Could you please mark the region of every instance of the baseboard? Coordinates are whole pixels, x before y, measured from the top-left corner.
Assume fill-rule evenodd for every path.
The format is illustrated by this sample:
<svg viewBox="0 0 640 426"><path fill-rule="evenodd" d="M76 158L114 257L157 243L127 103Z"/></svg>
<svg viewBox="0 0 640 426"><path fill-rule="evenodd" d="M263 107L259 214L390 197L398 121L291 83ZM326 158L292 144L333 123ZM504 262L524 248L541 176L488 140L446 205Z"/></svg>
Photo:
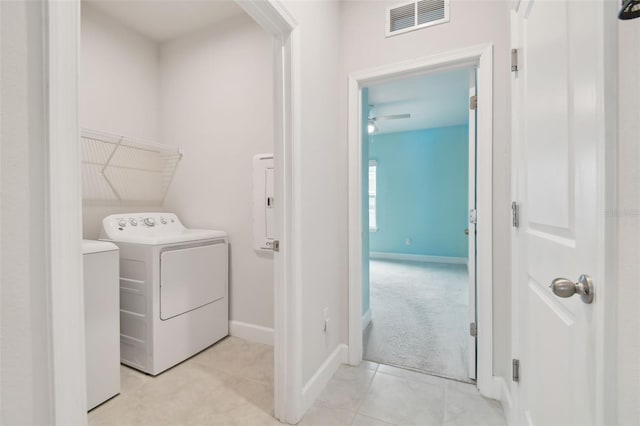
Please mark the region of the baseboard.
<svg viewBox="0 0 640 426"><path fill-rule="evenodd" d="M339 344L304 386L302 392L303 412L306 412L313 404L317 398L325 388L328 383L341 365L348 362L348 346L344 344Z"/></svg>
<svg viewBox="0 0 640 426"><path fill-rule="evenodd" d="M370 309L362 315L362 329L363 331L368 327L372 320L372 310Z"/></svg>
<svg viewBox="0 0 640 426"><path fill-rule="evenodd" d="M250 341L273 346L274 344L274 329L233 320L229 322L229 335L237 337Z"/></svg>
<svg viewBox="0 0 640 426"><path fill-rule="evenodd" d="M502 404L503 409L507 424L512 425L512 408L511 395L509 387L503 377L497 376L493 376L493 386L495 390L498 394L498 399Z"/></svg>
<svg viewBox="0 0 640 426"><path fill-rule="evenodd" d="M467 264L469 259L462 257L432 256L426 255L405 254L399 253L371 252L369 252L369 258L372 259L403 260L410 261L440 263L463 264Z"/></svg>

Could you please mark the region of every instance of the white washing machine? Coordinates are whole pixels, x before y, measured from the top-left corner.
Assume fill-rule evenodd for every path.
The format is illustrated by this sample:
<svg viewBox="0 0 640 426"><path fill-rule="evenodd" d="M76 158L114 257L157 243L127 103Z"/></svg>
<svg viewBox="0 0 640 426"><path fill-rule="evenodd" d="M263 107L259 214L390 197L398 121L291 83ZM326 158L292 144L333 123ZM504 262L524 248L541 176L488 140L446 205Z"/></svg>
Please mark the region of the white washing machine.
<svg viewBox="0 0 640 426"><path fill-rule="evenodd" d="M100 239L114 243L120 248L120 338L122 363L152 375L156 375L190 357L228 335L228 236L224 231L186 229L175 214L167 213L112 214L104 219Z"/></svg>
<svg viewBox="0 0 640 426"><path fill-rule="evenodd" d="M112 243L97 241L84 240L82 245L83 253L85 336L87 392L87 406L89 410L120 393L120 350L119 337L120 333L118 277L119 261L118 247Z"/></svg>

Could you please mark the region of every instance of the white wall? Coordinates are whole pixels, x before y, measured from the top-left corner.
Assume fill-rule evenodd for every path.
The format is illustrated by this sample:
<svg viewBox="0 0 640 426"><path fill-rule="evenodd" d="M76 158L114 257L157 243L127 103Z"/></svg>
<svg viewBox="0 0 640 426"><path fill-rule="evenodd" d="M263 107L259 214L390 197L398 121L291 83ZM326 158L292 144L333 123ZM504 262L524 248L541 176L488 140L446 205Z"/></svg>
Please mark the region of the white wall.
<svg viewBox="0 0 640 426"><path fill-rule="evenodd" d="M510 140L509 73L510 43L509 2L484 0L476 1L451 1L450 23L430 27L385 39L385 8L399 4L395 1L347 1L342 3L342 14L341 36L343 69L340 78L340 111L341 135L346 135L347 78L349 73L446 51L487 43L494 43L494 56L493 191L493 227L495 235L493 242L494 270L494 334L494 374L509 378L510 370L511 299L510 290ZM347 182L346 169L347 150L346 137L341 137L339 173L341 182ZM341 202L340 207L346 218L346 205ZM346 198L346 184L341 199Z"/></svg>
<svg viewBox="0 0 640 426"><path fill-rule="evenodd" d="M81 127L154 141L159 141L160 72L159 67L159 48L157 44L147 39L91 6L88 2L82 2L81 42L80 119ZM107 215L120 212L162 211L159 206L100 206L84 203L83 208L83 238L96 239L100 231L102 219Z"/></svg>
<svg viewBox="0 0 640 426"><path fill-rule="evenodd" d="M273 328L273 258L271 254L258 253L253 250L252 203L252 159L255 154L273 152L273 52L271 36L245 14L229 21L166 43L161 46L161 137L164 144L182 146L184 154L166 198L165 208L178 214L187 227L218 229L228 232L230 241L230 316L232 320Z"/></svg>
<svg viewBox="0 0 640 426"><path fill-rule="evenodd" d="M87 203L83 203L82 209L83 223L83 239L98 239L102 225L102 220L107 216L112 214L125 213L152 212L160 212L167 211L165 207L161 205L150 205L146 206L136 205L119 204L105 205Z"/></svg>
<svg viewBox="0 0 640 426"><path fill-rule="evenodd" d="M0 5L0 224L1 233L0 260L1 301L0 306L0 424L9 425L27 424L42 425L53 423L50 371L49 315L47 309L47 282L45 264L45 188L44 83L42 2L6 2L2 1Z"/></svg>
<svg viewBox="0 0 640 426"><path fill-rule="evenodd" d="M157 140L159 136L159 48L157 44L147 39L91 6L89 2L82 2L81 44L80 119L81 126L96 130L111 132L149 140Z"/></svg>
<svg viewBox="0 0 640 426"><path fill-rule="evenodd" d="M346 132L340 132L337 125L339 118L339 107L348 98L339 96L340 3L335 1L293 1L284 3L300 26L300 69L301 135L302 147L296 155L300 158L301 181L293 184L300 185L303 195L299 201L302 211L302 221L297 232L301 232L302 244L299 253L302 274L303 350L303 383L307 382L339 344L347 342L347 260L347 227L346 142ZM329 311L330 320L326 334L322 329L322 310L326 307Z"/></svg>
<svg viewBox="0 0 640 426"><path fill-rule="evenodd" d="M640 20L619 22L619 113L618 180L618 209L611 214L618 224L618 275L617 279L618 307L618 334L617 381L618 425L636 425L640 424L640 338L640 322L638 318L638 308L640 297L640 287L637 280L640 274L640 125Z"/></svg>

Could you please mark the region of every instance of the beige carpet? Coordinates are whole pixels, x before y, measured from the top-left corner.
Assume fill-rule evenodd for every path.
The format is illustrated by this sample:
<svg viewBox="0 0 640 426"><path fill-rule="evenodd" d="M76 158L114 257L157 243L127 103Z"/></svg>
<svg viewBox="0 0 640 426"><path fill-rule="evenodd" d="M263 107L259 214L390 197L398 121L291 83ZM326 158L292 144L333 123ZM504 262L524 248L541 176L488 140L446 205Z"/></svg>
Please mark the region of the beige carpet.
<svg viewBox="0 0 640 426"><path fill-rule="evenodd" d="M468 275L466 265L375 260L370 263L370 297L373 321L364 334L364 358L371 361L397 366L469 382L468 373Z"/></svg>

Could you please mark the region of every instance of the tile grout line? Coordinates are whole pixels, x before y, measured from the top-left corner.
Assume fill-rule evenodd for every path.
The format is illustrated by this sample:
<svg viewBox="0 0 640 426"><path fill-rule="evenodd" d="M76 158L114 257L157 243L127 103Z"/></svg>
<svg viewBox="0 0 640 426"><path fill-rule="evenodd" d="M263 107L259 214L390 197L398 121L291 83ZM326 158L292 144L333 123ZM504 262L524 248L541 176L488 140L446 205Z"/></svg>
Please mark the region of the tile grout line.
<svg viewBox="0 0 640 426"><path fill-rule="evenodd" d="M449 390L449 384L447 381L444 386L443 408L443 426L445 426L447 422L447 402Z"/></svg>
<svg viewBox="0 0 640 426"><path fill-rule="evenodd" d="M355 418L359 415L365 415L361 413L360 412L360 408L365 398L371 389L372 383L378 373L378 368L379 370L380 364L376 362L376 369L372 371L374 372L374 373L369 381L366 389L364 393L363 391L362 397L359 400L357 405L355 409L355 413L351 423L352 425L355 421ZM377 420L381 420L382 422L382 419L375 419ZM366 416L369 417L371 416Z"/></svg>
<svg viewBox="0 0 640 426"><path fill-rule="evenodd" d="M390 423L386 421L372 416L359 413L356 415L359 415L368 419L375 420L383 423L390 426L399 426L394 423Z"/></svg>

